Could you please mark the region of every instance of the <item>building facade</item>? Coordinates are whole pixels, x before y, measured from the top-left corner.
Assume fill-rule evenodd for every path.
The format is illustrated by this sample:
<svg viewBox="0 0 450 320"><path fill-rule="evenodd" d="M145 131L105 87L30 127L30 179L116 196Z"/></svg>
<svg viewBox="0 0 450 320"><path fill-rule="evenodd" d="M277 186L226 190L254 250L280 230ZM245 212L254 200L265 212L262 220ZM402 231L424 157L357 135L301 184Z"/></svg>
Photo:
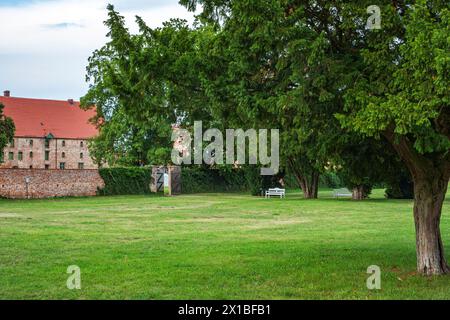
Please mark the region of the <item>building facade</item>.
<svg viewBox="0 0 450 320"><path fill-rule="evenodd" d="M64 101L10 97L10 91L5 91L4 96L0 96L0 102L5 106L4 111L5 116L12 118L16 127L14 141L4 149L0 156L0 169L33 169L66 170L97 169L97 165L92 160L89 153L88 144L89 139L95 137L98 133L96 126L89 121L95 116L95 110L81 110L78 102L71 100Z"/></svg>

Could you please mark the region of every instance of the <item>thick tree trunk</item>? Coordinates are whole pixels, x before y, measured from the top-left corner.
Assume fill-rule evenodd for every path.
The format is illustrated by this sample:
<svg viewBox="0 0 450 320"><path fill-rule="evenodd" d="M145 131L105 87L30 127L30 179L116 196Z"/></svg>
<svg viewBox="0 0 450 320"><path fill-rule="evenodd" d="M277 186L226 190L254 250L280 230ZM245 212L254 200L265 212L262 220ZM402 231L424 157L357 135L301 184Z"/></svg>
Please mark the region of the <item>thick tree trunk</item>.
<svg viewBox="0 0 450 320"><path fill-rule="evenodd" d="M309 188L309 186L307 182L304 178L300 177L297 177L297 180L303 193L305 198L308 198L310 193Z"/></svg>
<svg viewBox="0 0 450 320"><path fill-rule="evenodd" d="M318 193L319 179L320 175L318 171L313 170L311 176L309 177L298 169L295 164L295 162L291 159L289 162L291 170L295 177L300 188L302 189L305 199L318 199Z"/></svg>
<svg viewBox="0 0 450 320"><path fill-rule="evenodd" d="M352 191L352 199L355 200L363 200L365 198L364 195L364 187L361 185L354 187Z"/></svg>
<svg viewBox="0 0 450 320"><path fill-rule="evenodd" d="M297 178L297 179L302 190L304 194L304 198L309 199L317 199L318 197L319 174L318 172L317 172L313 172L310 179L301 176Z"/></svg>
<svg viewBox="0 0 450 320"><path fill-rule="evenodd" d="M450 269L445 258L444 248L440 232L440 220L443 204L447 190L450 176L450 163L448 154L431 154L423 155L417 152L409 139L404 136L395 136L392 126L385 132L385 136L400 156L408 168L414 181L414 215L416 234L417 270L420 274L427 275L440 275L450 273Z"/></svg>
<svg viewBox="0 0 450 320"><path fill-rule="evenodd" d="M316 171L312 173L311 192L311 198L316 199L318 198L319 176L320 177L319 173Z"/></svg>
<svg viewBox="0 0 450 320"><path fill-rule="evenodd" d="M445 257L444 248L440 231L440 220L442 207L448 185L448 177L426 177L416 176L414 180L415 197L414 210L414 214L416 234L417 268L419 273L426 275L438 275L450 273L450 270Z"/></svg>

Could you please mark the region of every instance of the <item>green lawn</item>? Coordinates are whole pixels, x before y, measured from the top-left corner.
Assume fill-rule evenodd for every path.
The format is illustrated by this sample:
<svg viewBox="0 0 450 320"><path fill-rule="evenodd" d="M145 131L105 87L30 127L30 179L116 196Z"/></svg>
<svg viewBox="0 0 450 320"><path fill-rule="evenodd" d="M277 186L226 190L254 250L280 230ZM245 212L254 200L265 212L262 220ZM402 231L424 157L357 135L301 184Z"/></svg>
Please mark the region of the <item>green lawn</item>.
<svg viewBox="0 0 450 320"><path fill-rule="evenodd" d="M331 198L331 191L323 190L319 200L303 200L299 194L291 193L285 200L256 198L243 194L186 195L174 197L134 196L22 201L0 200L0 299L388 299L450 299L450 277L425 278L415 274L415 240L411 201L395 201L383 199L383 191L377 190L371 200L356 202L347 199L335 200ZM371 265L379 265L382 271L382 290L370 292L366 287L367 267ZM79 265L82 275L82 290L68 290L66 286L66 270L69 265ZM450 199L446 200L442 221L442 233L450 253Z"/></svg>

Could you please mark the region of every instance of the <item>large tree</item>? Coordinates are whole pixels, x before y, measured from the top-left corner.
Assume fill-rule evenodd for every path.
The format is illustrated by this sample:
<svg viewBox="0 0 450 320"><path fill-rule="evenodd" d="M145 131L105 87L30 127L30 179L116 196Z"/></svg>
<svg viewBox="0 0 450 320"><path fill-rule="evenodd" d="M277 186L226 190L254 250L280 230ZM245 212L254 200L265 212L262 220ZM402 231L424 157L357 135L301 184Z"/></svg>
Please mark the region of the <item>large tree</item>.
<svg viewBox="0 0 450 320"><path fill-rule="evenodd" d="M11 142L14 136L15 128L14 124L12 119L7 117L3 114L4 105L0 103L0 149L1 157L3 157L3 150L7 144Z"/></svg>
<svg viewBox="0 0 450 320"><path fill-rule="evenodd" d="M206 93L212 102L211 107L222 120L235 126L248 126L256 128L279 128L281 132L280 148L282 163L295 177L306 198L317 198L319 174L323 171L332 153L336 153L339 148L341 137L345 135L336 118L330 115L342 109L343 101L339 91L351 77L351 73L345 73L344 64L338 56L334 57L327 56L326 52L333 49L325 37L310 26L316 22L296 23L306 11L291 10L285 1L272 1L234 1L232 6L229 2L220 2L216 10L209 11L211 2L201 2L204 6L206 21L212 20L217 30L216 36L208 45L203 61L213 62L208 70L201 74L202 82L207 88Z"/></svg>
<svg viewBox="0 0 450 320"><path fill-rule="evenodd" d="M362 71L358 82L348 91L346 109L341 118L343 125L356 131L372 136L382 135L389 141L408 168L414 181L414 217L416 229L417 268L420 273L429 275L450 273L444 252L444 248L439 228L442 208L448 186L450 175L450 52L450 5L448 1L420 1L402 8L398 7L386 12L385 17L390 21L401 15L401 28L397 34L384 34L383 29L367 41L367 48L361 52L365 60L366 69Z"/></svg>
<svg viewBox="0 0 450 320"><path fill-rule="evenodd" d="M95 162L100 166L106 164L110 166L142 166L152 164L157 164L166 163L167 159L163 156L169 153L165 149L161 149L160 138L155 130L147 129L143 126L136 125L133 121L130 121L127 115L119 105L114 109L112 117L103 118L100 124L100 134L89 141L89 147L90 153ZM165 137L169 136L171 132L166 132Z"/></svg>
<svg viewBox="0 0 450 320"><path fill-rule="evenodd" d="M100 120L100 137L92 143L93 154L100 160L106 159L112 163L116 163L117 154L125 154L124 162L164 164L169 163L172 147L171 136L173 124L188 122L192 119L206 119L208 113L191 106L204 105L200 91L198 81L195 55L189 53L195 52L195 35L188 27L186 21L172 20L164 24L163 28L151 29L137 16L136 21L140 28L140 33L136 35L129 34L124 18L109 5L109 16L105 23L109 29L110 41L90 57L87 69L87 79L90 83L90 91L80 100L85 108L96 106ZM143 143L138 142L141 138Z"/></svg>

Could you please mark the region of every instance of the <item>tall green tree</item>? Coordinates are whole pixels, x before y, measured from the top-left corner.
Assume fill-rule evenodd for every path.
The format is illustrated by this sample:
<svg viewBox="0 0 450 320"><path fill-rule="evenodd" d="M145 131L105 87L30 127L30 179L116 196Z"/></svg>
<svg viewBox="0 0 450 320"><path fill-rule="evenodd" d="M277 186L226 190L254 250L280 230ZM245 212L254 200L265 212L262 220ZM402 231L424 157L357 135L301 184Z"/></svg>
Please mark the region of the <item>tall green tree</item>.
<svg viewBox="0 0 450 320"><path fill-rule="evenodd" d="M450 176L450 40L450 5L448 1L426 1L420 0L402 10L391 10L386 12L388 21L400 15L402 29L396 34L383 33L383 29L367 41L367 48L361 52L365 60L366 69L361 74L358 80L347 92L346 111L340 118L344 127L372 136L382 135L389 141L408 168L414 181L414 217L416 229L417 268L420 273L431 275L449 273L439 226L442 208Z"/></svg>
<svg viewBox="0 0 450 320"><path fill-rule="evenodd" d="M326 166L331 154L337 152L339 144L345 134L336 118L329 116L342 109L343 102L340 91L352 74L345 72L345 64L339 56L333 57L327 56L327 52L334 49L327 41L325 36L308 25L315 22L295 23L305 16L305 7L295 11L286 1L248 1L220 2L216 10L209 11L214 2L203 1L205 21L214 20L223 8L225 16L220 17L215 38L208 46L203 61L215 61L206 72L201 74L214 114L235 126L247 125L256 128L279 128L281 132L281 144L280 148L283 164L294 175L307 198L316 198L319 176ZM223 5L229 6L227 11Z"/></svg>
<svg viewBox="0 0 450 320"><path fill-rule="evenodd" d="M93 150L98 159L108 157L108 150L116 150L119 154L125 151L133 158L133 153L140 153L139 158L146 157L150 163L164 164L169 163L172 147L171 136L173 124L186 122L192 117L196 117L196 110L190 107L200 103L202 95L197 93L199 85L196 81L195 55L188 54L195 45L192 34L185 21L175 20L165 23L163 28L151 29L137 16L136 21L140 28L140 34L131 35L125 25L124 19L110 4L108 19L104 22L110 30L108 34L110 41L90 57L87 69L87 81L91 83L88 93L80 100L85 108L95 106L101 119L101 131L99 139L92 143ZM142 138L147 141L139 146L138 140ZM115 151L112 157L117 156Z"/></svg>
<svg viewBox="0 0 450 320"><path fill-rule="evenodd" d="M90 153L95 162L100 166L107 164L110 166L142 166L152 164L157 164L166 163L166 159L154 153L161 149L156 147L160 138L154 135L157 133L149 129L146 130L130 121L125 113L119 107L114 109L114 113L112 117L103 120L100 125L100 134L96 137L89 141L89 145ZM167 153L164 149L162 155ZM170 131L166 135L170 135Z"/></svg>
<svg viewBox="0 0 450 320"><path fill-rule="evenodd" d="M0 149L1 157L3 157L3 150L6 146L7 144L11 142L14 136L15 130L15 126L12 119L7 117L3 114L4 105L0 103Z"/></svg>

